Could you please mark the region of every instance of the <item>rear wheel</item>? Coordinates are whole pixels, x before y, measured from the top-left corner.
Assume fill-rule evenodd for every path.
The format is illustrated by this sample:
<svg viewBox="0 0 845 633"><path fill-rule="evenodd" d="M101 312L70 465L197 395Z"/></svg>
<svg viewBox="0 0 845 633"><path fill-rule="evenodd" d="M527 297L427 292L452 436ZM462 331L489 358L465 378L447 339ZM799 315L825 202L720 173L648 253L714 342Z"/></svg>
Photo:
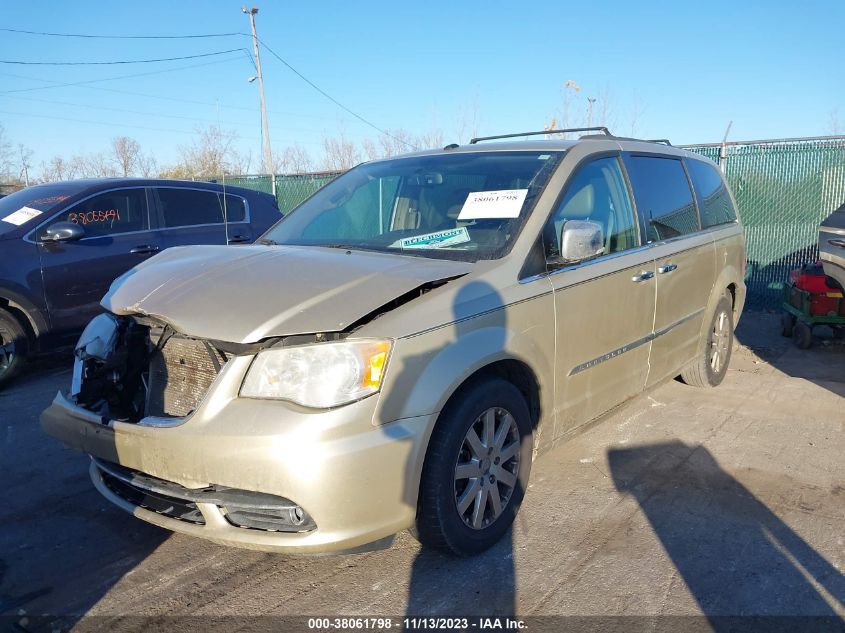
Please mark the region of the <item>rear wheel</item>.
<svg viewBox="0 0 845 633"><path fill-rule="evenodd" d="M4 385L18 373L25 361L27 345L26 333L17 320L10 312L0 309L0 386Z"/></svg>
<svg viewBox="0 0 845 633"><path fill-rule="evenodd" d="M781 317L782 335L787 338L791 337L793 333L793 329L796 321L796 317L788 312L784 312Z"/></svg>
<svg viewBox="0 0 845 633"><path fill-rule="evenodd" d="M793 329L793 341L796 346L801 349L807 349L811 346L813 341L812 328L807 324L802 321L797 321Z"/></svg>
<svg viewBox="0 0 845 633"><path fill-rule="evenodd" d="M720 384L726 374L731 356L733 340L733 318L732 301L728 295L723 295L717 305L697 360L693 364L682 371L681 377L686 384L698 387L714 387Z"/></svg>
<svg viewBox="0 0 845 633"><path fill-rule="evenodd" d="M443 411L432 436L422 474L415 534L423 545L466 556L484 551L500 540L512 523L522 501L527 484L531 465L533 435L529 411L523 395L513 384L498 378L483 378L470 383Z"/></svg>

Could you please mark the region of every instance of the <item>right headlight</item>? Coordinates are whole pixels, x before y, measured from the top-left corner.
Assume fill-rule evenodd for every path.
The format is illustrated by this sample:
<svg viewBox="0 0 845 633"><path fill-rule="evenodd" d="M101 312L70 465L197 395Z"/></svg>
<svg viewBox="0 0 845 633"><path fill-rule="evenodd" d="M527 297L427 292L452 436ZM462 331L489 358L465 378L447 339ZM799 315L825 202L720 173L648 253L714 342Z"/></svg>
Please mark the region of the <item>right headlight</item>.
<svg viewBox="0 0 845 633"><path fill-rule="evenodd" d="M380 390L391 347L390 340L357 340L332 342L266 350L259 353L249 368L240 391L241 397L286 400L311 408L329 408L349 403L373 394Z"/></svg>

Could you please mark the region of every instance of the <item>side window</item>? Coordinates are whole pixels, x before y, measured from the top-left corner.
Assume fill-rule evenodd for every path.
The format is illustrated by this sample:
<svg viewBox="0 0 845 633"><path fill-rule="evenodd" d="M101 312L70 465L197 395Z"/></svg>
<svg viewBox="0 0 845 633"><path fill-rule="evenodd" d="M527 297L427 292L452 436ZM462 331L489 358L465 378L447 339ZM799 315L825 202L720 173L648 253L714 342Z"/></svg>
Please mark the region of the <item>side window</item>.
<svg viewBox="0 0 845 633"><path fill-rule="evenodd" d="M243 222L246 218L245 200L239 196L231 194L219 194L220 203L223 207L225 213L225 217L228 222Z"/></svg>
<svg viewBox="0 0 845 633"><path fill-rule="evenodd" d="M736 211L721 174L716 167L702 161L688 159L687 164L699 204L701 219L704 228L735 222L737 218Z"/></svg>
<svg viewBox="0 0 845 633"><path fill-rule="evenodd" d="M134 188L108 192L94 196L75 205L55 218L53 222L64 221L83 226L86 237L96 237L149 229L146 194L144 188Z"/></svg>
<svg viewBox="0 0 845 633"><path fill-rule="evenodd" d="M698 215L688 180L681 161L673 158L633 156L630 161L629 173L638 209L646 224L648 241L659 241L695 232L700 229Z"/></svg>
<svg viewBox="0 0 845 633"><path fill-rule="evenodd" d="M175 188L158 188L157 191L162 210L163 222L163 227L168 228L186 226L223 223L223 214L222 205L217 193L215 192Z"/></svg>
<svg viewBox="0 0 845 633"><path fill-rule="evenodd" d="M565 222L569 220L589 220L603 224L604 254L614 253L638 246L638 231L631 202L618 157L609 157L595 160L581 167L569 182L564 197L544 229L544 242L547 259L552 260L560 255L560 233Z"/></svg>

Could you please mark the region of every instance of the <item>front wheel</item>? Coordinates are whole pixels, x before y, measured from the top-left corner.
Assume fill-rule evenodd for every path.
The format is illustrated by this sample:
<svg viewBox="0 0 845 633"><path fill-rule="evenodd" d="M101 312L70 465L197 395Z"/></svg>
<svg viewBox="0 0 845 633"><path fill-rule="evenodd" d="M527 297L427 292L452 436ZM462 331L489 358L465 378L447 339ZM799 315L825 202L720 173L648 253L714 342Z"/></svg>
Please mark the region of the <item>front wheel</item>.
<svg viewBox="0 0 845 633"><path fill-rule="evenodd" d="M462 556L472 555L484 551L499 541L513 522L526 490L531 465L533 432L528 406L521 392L511 383L499 378L483 378L476 380L460 391L440 416L430 442L422 474L415 532L422 544Z"/></svg>
<svg viewBox="0 0 845 633"><path fill-rule="evenodd" d="M19 372L25 361L27 342L26 333L13 315L6 310L0 309L0 387L12 379Z"/></svg>
<svg viewBox="0 0 845 633"><path fill-rule="evenodd" d="M681 377L686 384L698 387L714 387L719 385L725 377L732 353L733 337L733 318L732 301L728 295L724 295L720 299L712 316L711 321L696 361L681 373Z"/></svg>

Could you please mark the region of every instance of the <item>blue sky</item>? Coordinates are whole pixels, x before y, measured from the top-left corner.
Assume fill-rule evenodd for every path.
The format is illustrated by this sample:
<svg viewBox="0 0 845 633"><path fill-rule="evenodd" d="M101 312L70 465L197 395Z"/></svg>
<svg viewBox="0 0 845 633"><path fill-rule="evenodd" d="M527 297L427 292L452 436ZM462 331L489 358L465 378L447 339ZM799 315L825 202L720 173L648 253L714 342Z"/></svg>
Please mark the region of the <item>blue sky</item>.
<svg viewBox="0 0 845 633"><path fill-rule="evenodd" d="M706 3L558 2L430 2L260 2L257 22L260 37L291 64L334 97L381 128L402 128L417 133L440 128L447 143L456 139L462 113L477 113L479 133L489 134L539 129L562 108L562 85L571 78L581 87L578 99L607 96L616 133L630 134L633 111L639 112L635 132L642 137L667 137L678 143L719 141L732 119L732 140L830 134L830 113L836 109L845 122L845 89L841 35L845 2L710 2ZM52 156L104 151L113 135L133 136L164 165L176 160L178 146L190 142L194 127L216 123L238 132L240 146L259 163L260 139L257 86L246 81L255 72L245 53L158 64L62 67L0 64L0 120L12 142L23 142L36 151L35 164ZM3 2L3 27L53 32L128 35L248 32L248 21L237 2L47 2ZM262 52L273 152L297 142L318 159L322 137L373 138L378 134L327 100L267 53ZM98 61L169 57L251 47L251 40L242 36L185 40L93 40L0 33L0 59L32 61ZM10 91L153 72L158 74L35 90Z"/></svg>

